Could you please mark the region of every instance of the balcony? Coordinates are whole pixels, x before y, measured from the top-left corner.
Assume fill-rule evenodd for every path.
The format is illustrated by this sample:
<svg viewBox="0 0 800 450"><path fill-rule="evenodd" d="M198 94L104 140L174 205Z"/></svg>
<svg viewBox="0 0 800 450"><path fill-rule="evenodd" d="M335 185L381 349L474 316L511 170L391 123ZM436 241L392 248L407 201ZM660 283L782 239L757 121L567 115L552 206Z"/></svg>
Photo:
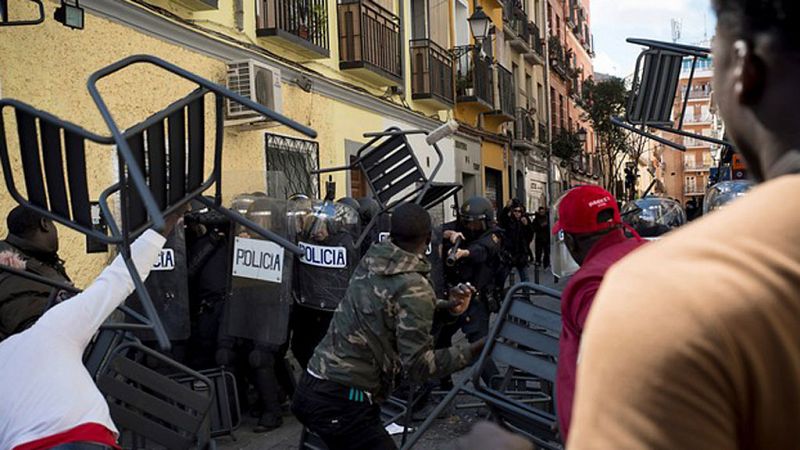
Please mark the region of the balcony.
<svg viewBox="0 0 800 450"><path fill-rule="evenodd" d="M256 35L268 42L274 42L278 45L289 48L296 53L309 58L325 58L330 55L329 48L328 23L327 14L327 0L256 0Z"/></svg>
<svg viewBox="0 0 800 450"><path fill-rule="evenodd" d="M568 56L557 36L551 36L549 40L549 48L550 66L553 71L566 81L568 77L567 68L568 70Z"/></svg>
<svg viewBox="0 0 800 450"><path fill-rule="evenodd" d="M545 147L548 143L548 140L547 127L544 123L540 122L538 126L538 141L541 145L545 145Z"/></svg>
<svg viewBox="0 0 800 450"><path fill-rule="evenodd" d="M529 45L530 51L524 55L527 62L534 64L545 65L545 58L544 41L541 36L538 26L534 22L529 22L530 38L530 43Z"/></svg>
<svg viewBox="0 0 800 450"><path fill-rule="evenodd" d="M516 108L515 112L514 123L513 138L512 147L517 150L526 151L530 150L534 148L535 128L534 120L531 116L530 111L524 108Z"/></svg>
<svg viewBox="0 0 800 450"><path fill-rule="evenodd" d="M516 104L516 90L512 73L509 70L498 64L495 64L495 74L497 81L497 90L495 108L487 115L498 117L503 121L509 121L514 120Z"/></svg>
<svg viewBox="0 0 800 450"><path fill-rule="evenodd" d="M705 100L710 99L711 95L710 89L692 89L689 93L688 99L693 100L698 99ZM685 85L684 88L685 91Z"/></svg>
<svg viewBox="0 0 800 450"><path fill-rule="evenodd" d="M340 69L376 85L383 86L402 84L402 72L400 40L399 36L400 26L400 19L389 11L369 0L340 0L338 7L338 27L339 31Z"/></svg>
<svg viewBox="0 0 800 450"><path fill-rule="evenodd" d="M429 39L416 39L410 41L411 77L412 99L440 109L448 109L453 106L455 97L454 86L454 62L451 54L446 50Z"/></svg>
<svg viewBox="0 0 800 450"><path fill-rule="evenodd" d="M710 148L711 144L707 142L702 141L698 139L690 138L683 138L683 145L688 148Z"/></svg>
<svg viewBox="0 0 800 450"><path fill-rule="evenodd" d="M573 29L577 26L578 22L578 7L577 0L568 0L566 5L569 12L566 16L566 24L569 29Z"/></svg>
<svg viewBox="0 0 800 450"><path fill-rule="evenodd" d="M705 192L701 189L696 186L690 186L692 185L684 187L684 194L688 196L704 196Z"/></svg>
<svg viewBox="0 0 800 450"><path fill-rule="evenodd" d="M711 164L704 163L690 162L686 162L684 165L684 172L702 172L710 170Z"/></svg>
<svg viewBox="0 0 800 450"><path fill-rule="evenodd" d="M194 11L206 11L218 9L218 0L181 0L181 5Z"/></svg>
<svg viewBox="0 0 800 450"><path fill-rule="evenodd" d="M462 104L476 104L484 112L492 110L494 106L494 77L491 58L479 54L470 49L457 47L454 53L463 55L456 60L456 103Z"/></svg>
<svg viewBox="0 0 800 450"><path fill-rule="evenodd" d="M520 6L511 1L509 5L504 6L503 13L505 35L510 46L515 50L522 54L527 54L530 50L530 23L525 12Z"/></svg>
<svg viewBox="0 0 800 450"><path fill-rule="evenodd" d="M708 113L706 114L686 115L684 118L684 124L710 124L712 121L712 115Z"/></svg>

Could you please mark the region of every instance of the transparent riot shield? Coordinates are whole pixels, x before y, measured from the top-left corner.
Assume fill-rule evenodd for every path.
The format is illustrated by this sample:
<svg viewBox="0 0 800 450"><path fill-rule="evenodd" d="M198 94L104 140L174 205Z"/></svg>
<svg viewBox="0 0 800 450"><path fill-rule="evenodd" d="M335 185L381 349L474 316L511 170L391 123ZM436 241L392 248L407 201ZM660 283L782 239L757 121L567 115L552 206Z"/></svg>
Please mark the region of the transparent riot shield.
<svg viewBox="0 0 800 450"><path fill-rule="evenodd" d="M551 270L554 276L558 278L565 278L572 275L579 270L580 266L574 259L566 244L565 235L564 231L562 229L556 234L555 239L551 239ZM552 229L555 223L558 222L559 216L558 212L560 203L569 191L566 192L555 203L553 208L552 222L549 227Z"/></svg>
<svg viewBox="0 0 800 450"><path fill-rule="evenodd" d="M169 339L174 341L188 339L191 332L186 244L185 237L185 229L181 226L176 226L170 235L161 251L158 259L145 282L146 287ZM133 294L126 300L126 304L138 312L144 313L137 294ZM154 334L149 331L137 331L135 335L144 340L155 340Z"/></svg>
<svg viewBox="0 0 800 450"><path fill-rule="evenodd" d="M723 181L712 186L708 189L703 206L703 215L707 214L717 210L721 209L736 199L745 195L755 185L752 181L746 180L733 180L729 181Z"/></svg>
<svg viewBox="0 0 800 450"><path fill-rule="evenodd" d="M358 212L346 204L317 201L312 202L294 201L293 205L296 209L288 212L295 234L294 238L305 253L297 260L296 277L296 298L299 304L311 308L329 311L334 311L345 295L352 273L360 260L359 250L355 245L360 229Z"/></svg>
<svg viewBox="0 0 800 450"><path fill-rule="evenodd" d="M654 196L650 196L627 203L621 213L624 222L631 226L642 238L651 240L656 239L672 230L685 224L687 220L685 211L679 202L670 198Z"/></svg>
<svg viewBox="0 0 800 450"><path fill-rule="evenodd" d="M266 344L281 345L287 341L289 314L291 303L291 291L293 255L278 244L265 239L238 224L232 232L230 250L230 294L225 306L221 327L221 335L243 338ZM289 236L287 222L287 201L268 197L262 193L237 196L231 203L232 208L260 226L285 238Z"/></svg>

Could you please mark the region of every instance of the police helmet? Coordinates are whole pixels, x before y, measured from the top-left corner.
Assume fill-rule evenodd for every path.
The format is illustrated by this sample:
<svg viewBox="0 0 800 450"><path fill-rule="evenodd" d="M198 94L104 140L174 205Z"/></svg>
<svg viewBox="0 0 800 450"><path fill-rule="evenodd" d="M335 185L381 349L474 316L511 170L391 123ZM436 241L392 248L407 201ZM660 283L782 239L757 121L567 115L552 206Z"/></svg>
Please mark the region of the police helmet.
<svg viewBox="0 0 800 450"><path fill-rule="evenodd" d="M380 206L376 200L370 197L362 197L357 199L360 206L358 211L362 224L366 225L368 223L380 212Z"/></svg>
<svg viewBox="0 0 800 450"><path fill-rule="evenodd" d="M465 223L481 221L488 227L495 219L493 206L490 200L484 197L479 196L475 196L468 199L461 205L460 212L460 220Z"/></svg>
<svg viewBox="0 0 800 450"><path fill-rule="evenodd" d="M337 200L337 203L346 205L352 208L356 211L360 210L360 205L358 201L355 199L351 197L344 197Z"/></svg>
<svg viewBox="0 0 800 450"><path fill-rule="evenodd" d="M665 197L649 196L644 198L635 200L626 204L621 213L624 222L631 226L642 238L657 238L666 233L685 224L687 220L686 213L677 200Z"/></svg>

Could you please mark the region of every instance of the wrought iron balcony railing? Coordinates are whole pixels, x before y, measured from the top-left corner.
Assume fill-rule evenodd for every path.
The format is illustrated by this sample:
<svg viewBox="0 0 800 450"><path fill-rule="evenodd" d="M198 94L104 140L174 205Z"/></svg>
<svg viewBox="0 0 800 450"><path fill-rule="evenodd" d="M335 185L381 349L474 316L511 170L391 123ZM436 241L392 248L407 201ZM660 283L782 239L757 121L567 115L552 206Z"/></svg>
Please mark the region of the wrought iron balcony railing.
<svg viewBox="0 0 800 450"><path fill-rule="evenodd" d="M509 117L513 117L516 106L516 90L513 77L512 72L505 68L499 64L496 64L497 77L498 83L498 104L495 106L498 112Z"/></svg>
<svg viewBox="0 0 800 450"><path fill-rule="evenodd" d="M493 73L491 58L482 55L465 47L458 47L454 49L454 53L460 55L456 61L456 98L457 102L461 102L482 101L492 108L494 104Z"/></svg>
<svg viewBox="0 0 800 450"><path fill-rule="evenodd" d="M412 99L417 100L434 98L446 105L454 105L454 61L452 56L448 51L429 39L416 39L410 41Z"/></svg>
<svg viewBox="0 0 800 450"><path fill-rule="evenodd" d="M391 12L369 0L339 0L338 11L340 63L340 70L365 68L377 73L384 78L397 82L402 81L402 67L400 53L400 19Z"/></svg>
<svg viewBox="0 0 800 450"><path fill-rule="evenodd" d="M544 59L544 41L541 36L540 31L538 27L535 23L531 22L529 23L530 35L530 45L531 51L540 57Z"/></svg>
<svg viewBox="0 0 800 450"><path fill-rule="evenodd" d="M289 41L297 45L303 46L323 56L329 56L328 13L327 0L256 0L256 32L257 36L266 38L275 36Z"/></svg>
<svg viewBox="0 0 800 450"><path fill-rule="evenodd" d="M525 12L520 5L511 2L505 5L503 11L504 21L506 25L506 29L511 31L509 44L517 50L523 53L530 51L530 34L531 36L530 22Z"/></svg>
<svg viewBox="0 0 800 450"><path fill-rule="evenodd" d="M557 36L551 36L549 40L549 50L550 66L562 79L566 80L568 76L567 70L568 68L568 60L567 53L559 40Z"/></svg>
<svg viewBox="0 0 800 450"><path fill-rule="evenodd" d="M535 136L535 125L530 113L527 109L519 107L515 110L514 133L514 140L517 141L529 144L533 143Z"/></svg>

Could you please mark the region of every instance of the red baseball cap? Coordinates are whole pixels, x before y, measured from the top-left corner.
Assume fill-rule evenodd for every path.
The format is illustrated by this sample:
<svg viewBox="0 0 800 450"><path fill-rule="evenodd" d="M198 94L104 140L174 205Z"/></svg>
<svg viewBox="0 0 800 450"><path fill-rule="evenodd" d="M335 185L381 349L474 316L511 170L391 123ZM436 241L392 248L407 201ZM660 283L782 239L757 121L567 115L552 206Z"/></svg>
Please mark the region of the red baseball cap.
<svg viewBox="0 0 800 450"><path fill-rule="evenodd" d="M561 199L558 205L558 220L554 225L552 233L556 234L561 230L573 234L583 234L599 232L613 227L622 224L620 213L616 200L612 194L601 187L593 185L585 185L576 187L568 191ZM613 210L612 218L599 222L599 213L609 209Z"/></svg>

